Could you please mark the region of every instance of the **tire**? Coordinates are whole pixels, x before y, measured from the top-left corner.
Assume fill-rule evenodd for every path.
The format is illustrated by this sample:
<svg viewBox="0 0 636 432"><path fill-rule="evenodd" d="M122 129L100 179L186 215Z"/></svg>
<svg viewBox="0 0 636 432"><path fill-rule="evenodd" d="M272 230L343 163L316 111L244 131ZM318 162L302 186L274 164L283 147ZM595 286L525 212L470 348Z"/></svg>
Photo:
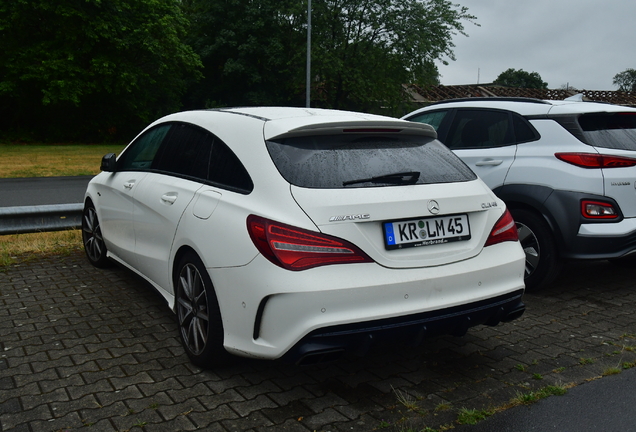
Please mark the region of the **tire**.
<svg viewBox="0 0 636 432"><path fill-rule="evenodd" d="M516 224L519 235L520 242L526 255L525 278L526 291L535 291L544 287L551 283L559 274L562 266L562 262L559 258L554 237L547 223L537 213L522 209L512 209L511 212Z"/></svg>
<svg viewBox="0 0 636 432"><path fill-rule="evenodd" d="M199 257L192 252L188 252L178 261L174 284L176 296L176 314L182 344L191 362L200 367L210 367L227 365L231 358L223 346L223 339L224 333L218 301L209 275Z"/></svg>
<svg viewBox="0 0 636 432"><path fill-rule="evenodd" d="M82 218L82 236L85 253L90 263L97 268L105 268L111 266L112 263L107 256L107 249L103 238L99 221L94 205L89 200L84 208Z"/></svg>

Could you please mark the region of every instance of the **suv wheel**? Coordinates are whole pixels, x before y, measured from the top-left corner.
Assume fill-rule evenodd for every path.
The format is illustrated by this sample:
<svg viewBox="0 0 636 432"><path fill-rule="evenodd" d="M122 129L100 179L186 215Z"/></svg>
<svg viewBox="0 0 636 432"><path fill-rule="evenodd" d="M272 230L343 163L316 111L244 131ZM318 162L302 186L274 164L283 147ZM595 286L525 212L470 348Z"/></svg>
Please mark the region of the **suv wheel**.
<svg viewBox="0 0 636 432"><path fill-rule="evenodd" d="M527 291L531 291L539 289L545 286L554 280L558 275L561 269L562 263L558 257L556 246L552 233L548 225L540 216L533 212L521 209L513 209L511 212L516 223L520 242L524 250L526 257L525 282Z"/></svg>

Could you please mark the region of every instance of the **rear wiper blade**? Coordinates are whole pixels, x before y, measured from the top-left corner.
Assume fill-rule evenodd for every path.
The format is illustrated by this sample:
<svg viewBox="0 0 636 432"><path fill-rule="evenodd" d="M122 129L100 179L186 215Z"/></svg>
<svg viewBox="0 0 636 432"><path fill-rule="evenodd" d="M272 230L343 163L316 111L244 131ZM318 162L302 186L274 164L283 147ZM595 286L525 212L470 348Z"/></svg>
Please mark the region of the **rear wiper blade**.
<svg viewBox="0 0 636 432"><path fill-rule="evenodd" d="M419 178L421 173L416 171L410 171L408 172L403 172L387 174L373 177L353 180L343 182L343 186L361 183L371 182L372 183L387 183L399 185L410 184L415 184Z"/></svg>

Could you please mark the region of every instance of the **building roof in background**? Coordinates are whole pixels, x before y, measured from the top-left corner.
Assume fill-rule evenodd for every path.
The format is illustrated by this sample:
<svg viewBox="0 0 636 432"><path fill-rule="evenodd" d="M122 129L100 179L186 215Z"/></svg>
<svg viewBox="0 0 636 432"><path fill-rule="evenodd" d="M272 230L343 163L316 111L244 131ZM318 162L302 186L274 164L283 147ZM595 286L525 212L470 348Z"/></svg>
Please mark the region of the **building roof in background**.
<svg viewBox="0 0 636 432"><path fill-rule="evenodd" d="M477 97L524 97L551 100L561 100L582 93L584 100L596 101L628 106L636 106L636 92L579 90L573 89L530 89L506 87L489 84L481 85L464 85L420 87L415 85L409 86L407 90L411 93L414 101L424 104L450 99Z"/></svg>

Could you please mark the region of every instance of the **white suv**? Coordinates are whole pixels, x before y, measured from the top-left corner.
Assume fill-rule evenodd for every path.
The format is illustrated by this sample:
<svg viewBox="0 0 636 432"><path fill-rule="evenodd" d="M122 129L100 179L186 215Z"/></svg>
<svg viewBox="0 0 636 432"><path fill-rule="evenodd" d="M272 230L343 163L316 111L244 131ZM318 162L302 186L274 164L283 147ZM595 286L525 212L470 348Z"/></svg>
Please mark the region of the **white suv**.
<svg viewBox="0 0 636 432"><path fill-rule="evenodd" d="M520 239L526 253L526 288L531 289L548 284L557 276L563 259L609 259L622 257L636 251L636 109L596 102L586 102L577 96L561 101L553 101L519 98L474 98L443 101L410 113L403 119L432 125L438 131L438 138L466 162L507 205L517 223Z"/></svg>

